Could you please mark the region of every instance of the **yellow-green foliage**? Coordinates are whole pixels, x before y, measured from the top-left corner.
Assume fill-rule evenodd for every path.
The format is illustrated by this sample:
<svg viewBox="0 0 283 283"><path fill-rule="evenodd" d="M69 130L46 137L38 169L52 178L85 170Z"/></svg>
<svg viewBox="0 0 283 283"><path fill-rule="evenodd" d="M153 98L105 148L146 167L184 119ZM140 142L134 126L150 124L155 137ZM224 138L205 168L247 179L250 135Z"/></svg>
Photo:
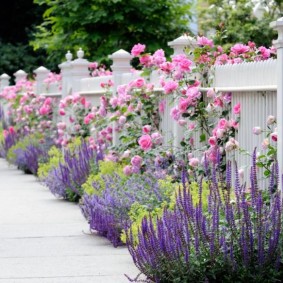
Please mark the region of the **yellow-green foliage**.
<svg viewBox="0 0 283 283"><path fill-rule="evenodd" d="M82 143L83 138L78 136L79 137L74 137L70 143L68 143L67 148L72 152L74 152L76 148L80 146Z"/></svg>
<svg viewBox="0 0 283 283"><path fill-rule="evenodd" d="M20 149L21 149L25 150L28 145L32 144L37 145L39 140L42 137L37 134L33 134L35 135L29 135L20 140L8 150L7 155L7 161L10 163L14 163L16 159L16 155L15 150Z"/></svg>
<svg viewBox="0 0 283 283"><path fill-rule="evenodd" d="M95 190L92 184L97 181L100 185L99 187L103 189L105 186L104 181L102 177L104 175L111 175L115 173L122 177L126 178L126 177L123 172L123 169L124 165L115 162L109 161L99 161L99 169L95 171L95 170L90 174L86 182L82 186L83 190L89 195L94 194L98 194L102 191Z"/></svg>
<svg viewBox="0 0 283 283"><path fill-rule="evenodd" d="M0 126L0 143L1 145L4 141L4 138L3 129L1 125Z"/></svg>
<svg viewBox="0 0 283 283"><path fill-rule="evenodd" d="M62 150L54 146L49 150L48 154L49 158L47 162L45 163L39 163L38 176L41 180L42 179L46 178L51 169L56 168L59 164L60 162L64 162ZM72 152L74 152L77 147L81 145L82 139L81 137L76 137L72 139L72 141L67 145L67 149L71 151Z"/></svg>
<svg viewBox="0 0 283 283"><path fill-rule="evenodd" d="M156 207L150 211L148 209L145 205L137 203L133 204L129 213L130 218L132 222L131 227L133 234L134 239L137 240L138 229L141 227L142 219L145 217L151 217L155 219L162 216L164 209L173 210L176 204L176 197L179 192L180 187L182 192L182 185L179 183L172 183L170 178L159 181L160 189L166 190L166 194L170 199L169 203L166 201L162 202L160 206ZM194 182L187 186L192 196L193 202L195 206L199 204L199 188L198 183ZM202 204L204 211L207 210L208 203L209 187L207 182L203 182L202 187ZM126 234L124 230L121 235L121 239L125 244L126 238Z"/></svg>
<svg viewBox="0 0 283 283"><path fill-rule="evenodd" d="M56 167L60 164L58 163L63 160L63 155L61 149L58 148L54 146L48 151L49 160L45 163L40 163L39 165L38 172L38 176L40 179L44 179L47 176L51 169Z"/></svg>
<svg viewBox="0 0 283 283"><path fill-rule="evenodd" d="M141 225L143 217L151 217L155 219L163 214L165 208L169 209L173 209L175 205L176 199L175 201L176 194L180 185L180 184L176 183L172 183L172 178L168 176L167 178L158 181L159 185L160 191L163 191L163 195L170 200L169 202L165 200L158 206L155 206L154 209L149 210L148 206L144 204L137 203L137 202L132 205L129 214L132 223L131 227L133 234L133 238L137 239L138 230ZM121 239L125 244L126 240L126 232L122 230Z"/></svg>

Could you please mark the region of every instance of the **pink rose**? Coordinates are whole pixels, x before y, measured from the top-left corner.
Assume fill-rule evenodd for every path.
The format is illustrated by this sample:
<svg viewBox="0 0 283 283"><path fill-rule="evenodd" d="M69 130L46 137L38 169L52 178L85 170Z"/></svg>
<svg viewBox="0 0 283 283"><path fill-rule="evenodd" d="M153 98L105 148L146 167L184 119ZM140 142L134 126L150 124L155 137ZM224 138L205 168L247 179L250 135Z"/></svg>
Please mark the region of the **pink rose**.
<svg viewBox="0 0 283 283"><path fill-rule="evenodd" d="M207 92L207 97L209 98L213 98L217 95L216 94L213 88L210 88Z"/></svg>
<svg viewBox="0 0 283 283"><path fill-rule="evenodd" d="M273 134L272 132L270 136L271 138L274 142L277 142L277 132L273 132Z"/></svg>
<svg viewBox="0 0 283 283"><path fill-rule="evenodd" d="M91 121L91 120L87 115L84 119L84 124L88 125Z"/></svg>
<svg viewBox="0 0 283 283"><path fill-rule="evenodd" d="M93 62L88 64L90 65L88 67L91 69L96 69L98 67L98 63L97 62Z"/></svg>
<svg viewBox="0 0 283 283"><path fill-rule="evenodd" d="M164 114L166 105L166 99L165 101L164 99L160 101L159 104L159 112L163 114Z"/></svg>
<svg viewBox="0 0 283 283"><path fill-rule="evenodd" d="M63 116L66 114L64 110L65 109L60 109L59 112L60 115Z"/></svg>
<svg viewBox="0 0 283 283"><path fill-rule="evenodd" d="M182 97L181 97L178 104L178 108L181 113L184 113L187 109L189 105L191 100L190 99L186 99Z"/></svg>
<svg viewBox="0 0 283 283"><path fill-rule="evenodd" d="M267 125L271 125L276 122L276 120L275 116L269 115L267 119Z"/></svg>
<svg viewBox="0 0 283 283"><path fill-rule="evenodd" d="M229 152L238 148L239 148L239 144L234 138L230 138L228 142L226 143L225 148L226 151Z"/></svg>
<svg viewBox="0 0 283 283"><path fill-rule="evenodd" d="M131 55L135 56L139 56L142 52L143 53L146 47L145 45L139 43L135 45L134 45L131 51Z"/></svg>
<svg viewBox="0 0 283 283"><path fill-rule="evenodd" d="M209 145L212 146L213 146L217 145L217 139L214 135L213 137L210 137L208 141Z"/></svg>
<svg viewBox="0 0 283 283"><path fill-rule="evenodd" d="M241 167L241 169L239 169L238 173L240 178L243 179L244 177L244 171Z"/></svg>
<svg viewBox="0 0 283 283"><path fill-rule="evenodd" d="M141 64L148 67L149 66L152 64L152 57L149 55L143 55L143 56L139 58L141 59L139 59Z"/></svg>
<svg viewBox="0 0 283 283"><path fill-rule="evenodd" d="M9 133L13 135L13 134L17 133L16 132L13 126L10 126L9 129Z"/></svg>
<svg viewBox="0 0 283 283"><path fill-rule="evenodd" d="M178 87L178 83L174 81L167 81L169 82L165 82L164 86L164 90L165 94L169 94L175 91Z"/></svg>
<svg viewBox="0 0 283 283"><path fill-rule="evenodd" d="M213 40L209 40L209 39L203 36L201 37L198 36L197 39L197 44L201 46L206 46L213 47L214 45Z"/></svg>
<svg viewBox="0 0 283 283"><path fill-rule="evenodd" d="M48 114L49 112L49 108L46 106L42 106L39 110L39 114L43 116Z"/></svg>
<svg viewBox="0 0 283 283"><path fill-rule="evenodd" d="M132 166L128 165L123 168L123 173L127 176L131 175L133 173Z"/></svg>
<svg viewBox="0 0 283 283"><path fill-rule="evenodd" d="M122 125L126 122L126 118L123 114L121 117L120 115L119 121L118 121L120 125Z"/></svg>
<svg viewBox="0 0 283 283"><path fill-rule="evenodd" d="M185 126L187 123L187 121L183 119L180 119L178 122L179 125L181 126Z"/></svg>
<svg viewBox="0 0 283 283"><path fill-rule="evenodd" d="M233 109L234 114L239 114L241 110L241 108L240 103L239 103L235 105Z"/></svg>
<svg viewBox="0 0 283 283"><path fill-rule="evenodd" d="M138 79L133 82L133 86L139 88L143 87L145 84L145 80L142 78L140 78Z"/></svg>
<svg viewBox="0 0 283 283"><path fill-rule="evenodd" d="M262 131L260 127L254 127L253 130L253 134L258 135L262 133Z"/></svg>
<svg viewBox="0 0 283 283"><path fill-rule="evenodd" d="M150 133L151 129L151 126L149 125L145 125L144 127L143 125L142 131L145 135L146 134Z"/></svg>
<svg viewBox="0 0 283 283"><path fill-rule="evenodd" d="M193 167L197 167L199 163L199 159L197 158L191 158L189 161L189 165Z"/></svg>
<svg viewBox="0 0 283 283"><path fill-rule="evenodd" d="M153 139L154 144L158 145L162 144L163 140L163 138L161 134L157 132L153 133L151 135L152 141Z"/></svg>
<svg viewBox="0 0 283 283"><path fill-rule="evenodd" d="M190 123L188 126L188 130L192 131L193 130L195 129L196 125L195 123Z"/></svg>
<svg viewBox="0 0 283 283"><path fill-rule="evenodd" d="M262 149L265 149L263 150L267 149L267 148L269 144L269 142L267 138L263 140L262 145Z"/></svg>
<svg viewBox="0 0 283 283"><path fill-rule="evenodd" d="M135 167L140 168L143 160L142 157L141 157L137 155L135 155L131 160L131 164Z"/></svg>
<svg viewBox="0 0 283 283"><path fill-rule="evenodd" d="M129 158L130 156L131 151L130 150L126 150L126 152L125 150L121 157L122 158Z"/></svg>
<svg viewBox="0 0 283 283"><path fill-rule="evenodd" d="M241 44L237 43L239 44L235 44L231 49L231 51L237 55L238 55L248 52L250 49L250 47L246 45Z"/></svg>
<svg viewBox="0 0 283 283"><path fill-rule="evenodd" d="M152 140L150 136L151 135L146 134L148 135L142 135L144 136L140 137L138 142L142 150L143 149L145 151L149 150L150 148L151 150L152 144Z"/></svg>
<svg viewBox="0 0 283 283"><path fill-rule="evenodd" d="M218 128L225 130L227 129L225 128L227 128L229 124L227 120L223 118L219 120L218 124Z"/></svg>
<svg viewBox="0 0 283 283"><path fill-rule="evenodd" d="M216 131L215 136L216 134L216 137L220 139L223 138L224 134L225 134L225 130L218 128Z"/></svg>
<svg viewBox="0 0 283 283"><path fill-rule="evenodd" d="M64 122L61 122L57 123L57 125L58 129L65 130L66 128L66 123Z"/></svg>

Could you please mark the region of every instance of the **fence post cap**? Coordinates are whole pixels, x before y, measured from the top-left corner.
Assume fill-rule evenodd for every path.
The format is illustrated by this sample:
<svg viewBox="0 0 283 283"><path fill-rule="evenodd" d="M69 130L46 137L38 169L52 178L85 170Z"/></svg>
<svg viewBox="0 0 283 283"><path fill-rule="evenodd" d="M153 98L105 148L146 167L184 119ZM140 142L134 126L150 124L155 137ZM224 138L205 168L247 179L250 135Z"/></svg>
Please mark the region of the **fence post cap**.
<svg viewBox="0 0 283 283"><path fill-rule="evenodd" d="M73 56L71 52L70 51L69 49L68 51L65 56L65 57L68 63L69 62L72 60Z"/></svg>
<svg viewBox="0 0 283 283"><path fill-rule="evenodd" d="M270 23L270 27L276 30L278 30L283 27L283 17L282 17L277 20Z"/></svg>
<svg viewBox="0 0 283 283"><path fill-rule="evenodd" d="M79 59L83 59L84 55L84 50L83 52L82 48L78 48L80 49L77 51L77 56Z"/></svg>
<svg viewBox="0 0 283 283"><path fill-rule="evenodd" d="M173 46L171 47L177 46L181 46L186 45L184 46L191 44L196 45L197 43L196 39L188 35L183 35L179 37L172 41L168 42L168 46Z"/></svg>
<svg viewBox="0 0 283 283"><path fill-rule="evenodd" d="M48 69L43 66L41 66L36 69L34 71L35 74L42 74L47 73L50 71Z"/></svg>
<svg viewBox="0 0 283 283"><path fill-rule="evenodd" d="M13 76L20 76L18 75L23 76L28 74L24 71L20 69L21 70L19 70L13 74L15 75Z"/></svg>
<svg viewBox="0 0 283 283"><path fill-rule="evenodd" d="M7 74L5 73L1 75L0 78L1 79L10 79L11 77Z"/></svg>
<svg viewBox="0 0 283 283"><path fill-rule="evenodd" d="M107 56L111 59L132 59L133 57L130 53L122 49L121 49Z"/></svg>

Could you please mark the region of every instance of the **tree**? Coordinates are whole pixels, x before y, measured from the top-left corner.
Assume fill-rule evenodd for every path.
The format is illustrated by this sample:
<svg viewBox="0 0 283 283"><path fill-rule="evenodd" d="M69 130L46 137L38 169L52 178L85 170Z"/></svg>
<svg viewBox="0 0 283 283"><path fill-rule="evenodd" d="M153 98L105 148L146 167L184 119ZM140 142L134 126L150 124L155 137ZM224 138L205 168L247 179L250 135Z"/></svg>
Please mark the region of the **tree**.
<svg viewBox="0 0 283 283"><path fill-rule="evenodd" d="M5 6L0 9L0 17L3 24L0 27L0 74L6 73L12 76L14 72L20 69L23 69L27 72L31 73L36 68L42 64L44 56L44 52L41 50L35 53L29 43L29 37L33 30L33 26L40 23L42 14L44 7L40 7L34 4L33 5L33 0L10 0L5 2Z"/></svg>
<svg viewBox="0 0 283 283"><path fill-rule="evenodd" d="M225 44L229 45L237 43L246 43L249 41L254 41L258 46L263 45L267 47L272 46L272 39L276 38L276 34L269 26L270 22L275 20L283 14L283 1L281 0L252 1L248 0L201 0L199 3L199 33L210 36L211 34L215 35L215 43L225 45Z"/></svg>
<svg viewBox="0 0 283 283"><path fill-rule="evenodd" d="M116 0L78 0L74 1L56 0L35 0L36 4L49 6L43 15L44 19L42 24L38 26L35 34L35 38L31 43L35 49L44 48L47 50L50 60L60 62L67 50L76 51L79 47L83 48L88 58L92 57L99 61L106 60L108 55L116 51L121 48L130 51L133 45L139 42L147 45L147 50L152 51L161 48L168 50L167 42L172 40L184 33L189 31L190 12L191 4L186 0Z"/></svg>

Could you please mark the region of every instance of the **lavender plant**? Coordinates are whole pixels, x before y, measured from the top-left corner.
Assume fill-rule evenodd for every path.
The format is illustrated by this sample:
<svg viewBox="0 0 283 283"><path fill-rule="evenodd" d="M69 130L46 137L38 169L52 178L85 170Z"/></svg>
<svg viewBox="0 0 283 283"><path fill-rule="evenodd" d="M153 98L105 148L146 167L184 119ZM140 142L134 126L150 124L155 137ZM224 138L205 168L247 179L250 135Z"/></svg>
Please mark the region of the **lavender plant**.
<svg viewBox="0 0 283 283"><path fill-rule="evenodd" d="M0 140L0 157L6 158L8 152L11 147L15 145L18 140L18 136L16 132L13 127L9 127L9 129L7 130L4 129L3 132L3 139Z"/></svg>
<svg viewBox="0 0 283 283"><path fill-rule="evenodd" d="M101 193L91 195L87 194L83 195L81 207L83 213L90 225L91 230L95 230L101 235L110 240L115 247L122 244L121 237L121 233L123 229L129 227L131 223L129 212L133 204L139 203L149 211L153 210L166 200L169 201L169 195L168 190L161 190L160 187L157 176L152 172L146 172L142 175L134 174L126 179L117 174L111 175L104 175L103 177L105 189L101 190L102 182L94 182L93 186L95 190Z"/></svg>
<svg viewBox="0 0 283 283"><path fill-rule="evenodd" d="M231 162L227 163L226 177L224 181L217 166L208 164L206 159L204 167L206 181L209 185L208 206L204 209L202 195L202 179L198 181L199 187L199 201L194 206L187 176L184 170L182 178L183 185L176 197L176 205L173 211L165 210L162 216L156 222L151 218L144 218L138 234L138 241L135 241L131 229L127 230L127 245L134 262L138 268L147 278L147 282L157 282L161 283L176 282L282 282L283 274L282 251L282 206L281 191L278 187L278 169L275 163L271 174L269 188L263 190L258 187L256 165L256 155L254 151L250 177L251 186L247 188L245 184L240 184L237 168L235 170L235 179L234 200L232 194ZM130 281L135 282L139 281L138 277Z"/></svg>
<svg viewBox="0 0 283 283"><path fill-rule="evenodd" d="M38 168L39 166L39 162L43 162L47 160L48 157L47 152L43 146L38 145L34 144L29 144L25 149L19 148L13 151L15 152L16 158L15 163L18 167L18 169L22 170L26 173L31 173L35 175L37 175Z"/></svg>
<svg viewBox="0 0 283 283"><path fill-rule="evenodd" d="M68 149L64 151L64 160L60 162L58 166L50 171L47 177L45 178L44 183L50 190L55 196L62 197L68 200L77 202L82 196L82 191L81 187L86 181L90 173L91 169L97 162L94 152L89 146L88 142L82 142L82 144L76 148L74 152Z"/></svg>

